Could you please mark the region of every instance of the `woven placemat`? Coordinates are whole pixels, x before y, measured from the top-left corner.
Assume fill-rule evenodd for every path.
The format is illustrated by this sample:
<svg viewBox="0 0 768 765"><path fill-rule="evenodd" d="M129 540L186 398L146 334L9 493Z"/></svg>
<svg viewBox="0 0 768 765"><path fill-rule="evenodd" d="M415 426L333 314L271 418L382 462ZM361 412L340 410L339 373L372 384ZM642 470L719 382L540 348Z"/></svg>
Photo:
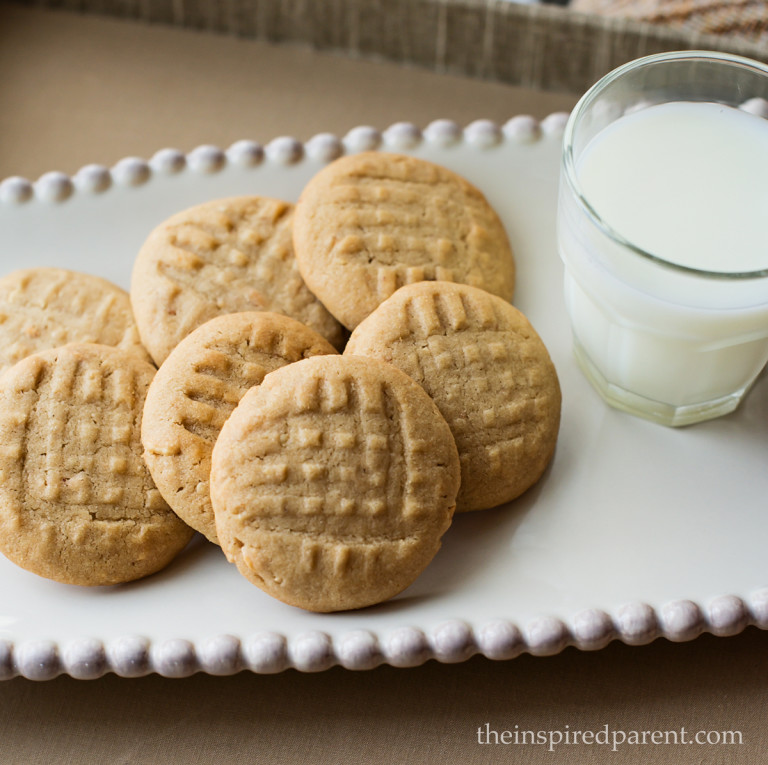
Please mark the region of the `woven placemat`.
<svg viewBox="0 0 768 765"><path fill-rule="evenodd" d="M303 43L319 49L419 66L436 71L505 82L541 90L580 93L605 73L622 63L647 54L669 50L702 49L728 51L768 62L768 46L733 35L709 35L627 19L584 14L554 5L523 5L505 0L15 0L23 4L101 14L181 26L280 43Z"/></svg>
<svg viewBox="0 0 768 765"><path fill-rule="evenodd" d="M581 12L629 18L691 32L735 36L754 43L768 45L768 0L571 0L570 9Z"/></svg>

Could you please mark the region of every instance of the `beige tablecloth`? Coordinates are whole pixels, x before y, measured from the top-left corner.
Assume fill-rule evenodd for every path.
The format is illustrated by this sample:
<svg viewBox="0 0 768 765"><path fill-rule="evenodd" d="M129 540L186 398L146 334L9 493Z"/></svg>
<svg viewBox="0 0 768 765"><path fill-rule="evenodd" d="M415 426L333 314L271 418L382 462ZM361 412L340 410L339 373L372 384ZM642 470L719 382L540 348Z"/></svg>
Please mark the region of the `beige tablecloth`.
<svg viewBox="0 0 768 765"><path fill-rule="evenodd" d="M0 761L3 765L231 763L538 763L764 763L768 752L766 634L753 629L727 640L706 636L679 646L662 640L644 648L614 644L595 654L569 649L555 658L522 657L498 664L479 657L459 665L428 664L408 671L385 667L357 674L337 668L314 676L291 671L274 676L194 677L185 680L105 678L84 682L65 677L39 684L19 678L0 684ZM244 137L265 141L285 133L304 139L321 130L341 133L358 123L383 127L402 119L422 124L443 116L465 123L483 116L500 122L520 112L539 116L571 107L576 98L433 74L423 71L206 34L11 6L0 6L0 176L21 175L33 179L52 168L71 173L87 162L110 164L127 155L149 156L163 145L186 150L205 142L223 146ZM681 735L682 728L692 737L700 731L743 743L715 744L654 743L651 732ZM525 730L545 734L546 743L513 743ZM574 731L593 731L593 743L564 743ZM562 742L548 751L559 732Z"/></svg>

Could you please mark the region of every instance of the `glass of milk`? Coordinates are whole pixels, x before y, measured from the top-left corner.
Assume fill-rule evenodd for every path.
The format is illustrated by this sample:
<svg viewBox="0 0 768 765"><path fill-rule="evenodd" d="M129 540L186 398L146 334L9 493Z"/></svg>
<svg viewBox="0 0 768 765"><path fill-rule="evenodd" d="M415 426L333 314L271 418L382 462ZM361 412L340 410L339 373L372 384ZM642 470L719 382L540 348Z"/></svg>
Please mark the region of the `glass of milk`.
<svg viewBox="0 0 768 765"><path fill-rule="evenodd" d="M558 210L558 248L565 265L565 298L573 330L575 355L584 373L607 403L665 425L687 425L734 411L768 360L768 100L768 66L748 59L716 53L694 51L653 55L627 64L607 75L585 94L572 113L565 130Z"/></svg>

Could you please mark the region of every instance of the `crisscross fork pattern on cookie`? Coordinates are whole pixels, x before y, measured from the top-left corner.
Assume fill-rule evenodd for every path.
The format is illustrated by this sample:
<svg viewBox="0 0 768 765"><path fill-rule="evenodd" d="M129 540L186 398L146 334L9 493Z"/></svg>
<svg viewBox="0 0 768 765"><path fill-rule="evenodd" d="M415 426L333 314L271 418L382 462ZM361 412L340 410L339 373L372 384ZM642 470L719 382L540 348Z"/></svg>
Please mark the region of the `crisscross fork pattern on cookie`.
<svg viewBox="0 0 768 765"><path fill-rule="evenodd" d="M137 380L132 369L106 366L93 357L62 356L56 363L37 360L35 377L22 393L29 404L23 415L23 438L21 449L22 466L11 472L18 476L20 493L44 515L51 507L71 506L74 511L88 512L93 519L109 521L143 516L147 511L164 509L165 504L149 478L140 456L137 397Z"/></svg>

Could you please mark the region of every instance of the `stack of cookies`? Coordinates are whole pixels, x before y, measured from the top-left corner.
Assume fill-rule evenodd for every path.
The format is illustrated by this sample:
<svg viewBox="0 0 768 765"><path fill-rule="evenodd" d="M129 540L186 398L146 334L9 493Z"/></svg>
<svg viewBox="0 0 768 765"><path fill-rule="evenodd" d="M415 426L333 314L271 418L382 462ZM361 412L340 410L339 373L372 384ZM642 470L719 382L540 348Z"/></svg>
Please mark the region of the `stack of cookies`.
<svg viewBox="0 0 768 765"><path fill-rule="evenodd" d="M145 576L167 564L196 531L217 544L248 580L283 602L320 613L362 607L390 598L409 586L434 557L456 511L484 510L514 499L540 479L553 454L559 426L560 393L556 372L544 345L525 317L511 305L515 279L515 262L502 223L481 193L462 178L432 163L402 156L366 152L335 161L310 180L296 206L263 197L237 197L214 201L177 214L151 232L136 260L130 296L102 280L47 268L18 273L0 281L0 363L9 368L0 379L0 548L12 561L45 577L76 584L110 584Z"/></svg>
<svg viewBox="0 0 768 765"><path fill-rule="evenodd" d="M61 582L86 585L116 584L145 576L163 568L189 541L193 532L170 509L155 486L143 459L140 430L144 400L155 370L140 342L127 293L97 277L54 269L32 269L13 273L0 281L0 363L5 369L0 380L0 550L12 561L35 573Z"/></svg>

